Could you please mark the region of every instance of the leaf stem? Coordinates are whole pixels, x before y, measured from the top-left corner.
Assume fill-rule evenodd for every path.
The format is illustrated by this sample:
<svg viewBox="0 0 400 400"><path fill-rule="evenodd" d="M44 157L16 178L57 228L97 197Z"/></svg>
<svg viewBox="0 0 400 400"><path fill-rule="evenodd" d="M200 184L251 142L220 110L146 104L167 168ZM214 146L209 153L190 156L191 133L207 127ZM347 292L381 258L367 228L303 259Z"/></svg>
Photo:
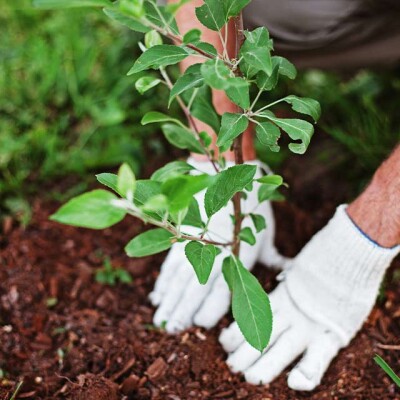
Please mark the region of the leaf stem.
<svg viewBox="0 0 400 400"><path fill-rule="evenodd" d="M180 96L176 96L177 101L194 131L197 139L203 148L208 159L217 173L220 171L214 160L210 152L204 142L200 136L200 132L197 126L196 122L189 109L185 104ZM172 89L173 85L169 77L169 76L164 68L160 68L160 72L170 90Z"/></svg>
<svg viewBox="0 0 400 400"><path fill-rule="evenodd" d="M257 115L258 114L266 109L267 109L275 105L284 101L285 101L286 96L285 98L280 99L273 102L267 105L256 111L255 111L253 115Z"/></svg>

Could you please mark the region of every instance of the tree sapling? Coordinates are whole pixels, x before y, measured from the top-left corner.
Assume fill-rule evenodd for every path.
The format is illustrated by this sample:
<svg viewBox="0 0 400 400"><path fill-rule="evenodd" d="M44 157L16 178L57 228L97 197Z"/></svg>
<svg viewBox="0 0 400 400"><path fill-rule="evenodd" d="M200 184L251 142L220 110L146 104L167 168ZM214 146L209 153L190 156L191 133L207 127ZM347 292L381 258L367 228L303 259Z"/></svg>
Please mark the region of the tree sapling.
<svg viewBox="0 0 400 400"><path fill-rule="evenodd" d="M223 261L223 274L232 293L232 308L233 314L246 340L261 352L267 345L272 331L272 315L268 297L257 279L240 262L240 242L255 243L255 233L267 228L264 217L255 213L243 214L241 208L241 198L257 188L259 203L273 199L277 189L283 185L283 179L277 175L256 176L256 166L243 162L241 137L250 124L254 124L257 137L264 146L275 152L279 151L279 139L283 131L293 140L288 146L293 153L302 154L306 151L314 131L313 123L297 118L281 118L273 113L273 106L285 102L296 112L307 115L315 122L320 117L320 106L316 100L290 95L267 105L259 106L259 99L266 92L273 90L281 77L296 78L296 68L285 58L273 55L273 42L267 29L262 27L249 31L243 29L241 11L251 0L205 0L203 6L196 8L196 16L205 27L219 33L223 50L220 54L212 44L203 41L199 30L194 29L182 34L179 30L173 14L186 0L173 5L160 6L153 0L123 0L112 2L105 0L34 0L35 5L42 8L88 6L102 7L107 16L133 30L144 33L144 43L139 43L143 52L127 74L136 77L136 88L141 94L163 83L170 91L168 105L177 101L185 116L187 123L163 113L152 111L143 116L142 124L159 123L167 140L176 147L206 156L215 172L213 176L194 170L193 166L183 161L174 161L159 169L148 180L137 180L128 165L122 165L117 175L106 173L97 175L97 180L111 190L95 190L76 197L60 208L51 218L62 223L95 229L110 227L130 215L155 227L135 237L125 247L127 254L132 257L143 257L167 250L176 242L186 242L185 252L201 284L206 284L216 258L223 248L231 253ZM231 239L216 239L209 235L209 221L229 202L233 202L234 231ZM217 145L220 154L229 149L234 149L235 165L226 169L224 156L215 156L209 135L197 128L195 118L207 124L218 134ZM223 90L237 107L237 112L218 115L211 101L211 89ZM167 68L190 56L198 58L199 63L190 66L174 83ZM229 22L235 24L237 34L235 57L228 56L226 26ZM205 190L205 208L206 220L202 219L195 195ZM253 228L242 228L242 222L249 217L253 223ZM153 75L152 70L159 70L159 75ZM164 44L162 37L169 42Z"/></svg>

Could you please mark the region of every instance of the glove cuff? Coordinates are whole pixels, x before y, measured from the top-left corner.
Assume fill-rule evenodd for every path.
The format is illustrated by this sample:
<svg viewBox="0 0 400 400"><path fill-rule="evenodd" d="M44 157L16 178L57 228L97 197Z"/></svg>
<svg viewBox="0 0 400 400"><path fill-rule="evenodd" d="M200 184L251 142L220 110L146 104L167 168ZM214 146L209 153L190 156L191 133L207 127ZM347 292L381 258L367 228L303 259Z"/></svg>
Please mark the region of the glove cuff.
<svg viewBox="0 0 400 400"><path fill-rule="evenodd" d="M335 214L326 226L314 236L295 259L293 268L287 273L286 281L289 293L293 299L309 317L325 324L338 333L346 345L363 323L363 316L368 315L374 304L378 290L384 274L394 258L400 251L400 246L389 248L382 247L373 241L355 225L346 212L347 205L341 205L337 209Z"/></svg>

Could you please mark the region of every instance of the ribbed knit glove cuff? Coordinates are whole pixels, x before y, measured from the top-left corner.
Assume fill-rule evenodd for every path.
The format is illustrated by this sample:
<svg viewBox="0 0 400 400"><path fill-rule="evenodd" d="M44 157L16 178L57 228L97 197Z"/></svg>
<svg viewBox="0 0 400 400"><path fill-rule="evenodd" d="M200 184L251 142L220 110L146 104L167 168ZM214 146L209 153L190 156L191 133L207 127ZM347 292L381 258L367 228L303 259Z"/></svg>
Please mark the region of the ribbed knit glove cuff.
<svg viewBox="0 0 400 400"><path fill-rule="evenodd" d="M342 205L337 208L336 213L326 226L316 234L293 261L293 267L287 272L285 279L290 296L303 312L312 319L322 323L337 333L342 340L345 347L361 327L366 315L370 312L376 299L379 287L385 272L394 258L400 251L400 245L393 248L383 248L371 240L355 225L346 212L346 205Z"/></svg>

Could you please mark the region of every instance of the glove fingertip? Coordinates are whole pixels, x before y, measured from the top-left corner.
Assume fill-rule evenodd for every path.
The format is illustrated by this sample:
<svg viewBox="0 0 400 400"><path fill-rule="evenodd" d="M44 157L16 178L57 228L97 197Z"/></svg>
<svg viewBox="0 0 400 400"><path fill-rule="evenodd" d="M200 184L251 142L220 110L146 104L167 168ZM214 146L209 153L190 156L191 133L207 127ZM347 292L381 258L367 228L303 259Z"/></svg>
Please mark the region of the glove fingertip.
<svg viewBox="0 0 400 400"><path fill-rule="evenodd" d="M315 389L315 388L319 383L314 380L312 376L311 378L305 376L298 368L294 368L290 373L288 377L288 385L292 390L303 391L310 391Z"/></svg>

